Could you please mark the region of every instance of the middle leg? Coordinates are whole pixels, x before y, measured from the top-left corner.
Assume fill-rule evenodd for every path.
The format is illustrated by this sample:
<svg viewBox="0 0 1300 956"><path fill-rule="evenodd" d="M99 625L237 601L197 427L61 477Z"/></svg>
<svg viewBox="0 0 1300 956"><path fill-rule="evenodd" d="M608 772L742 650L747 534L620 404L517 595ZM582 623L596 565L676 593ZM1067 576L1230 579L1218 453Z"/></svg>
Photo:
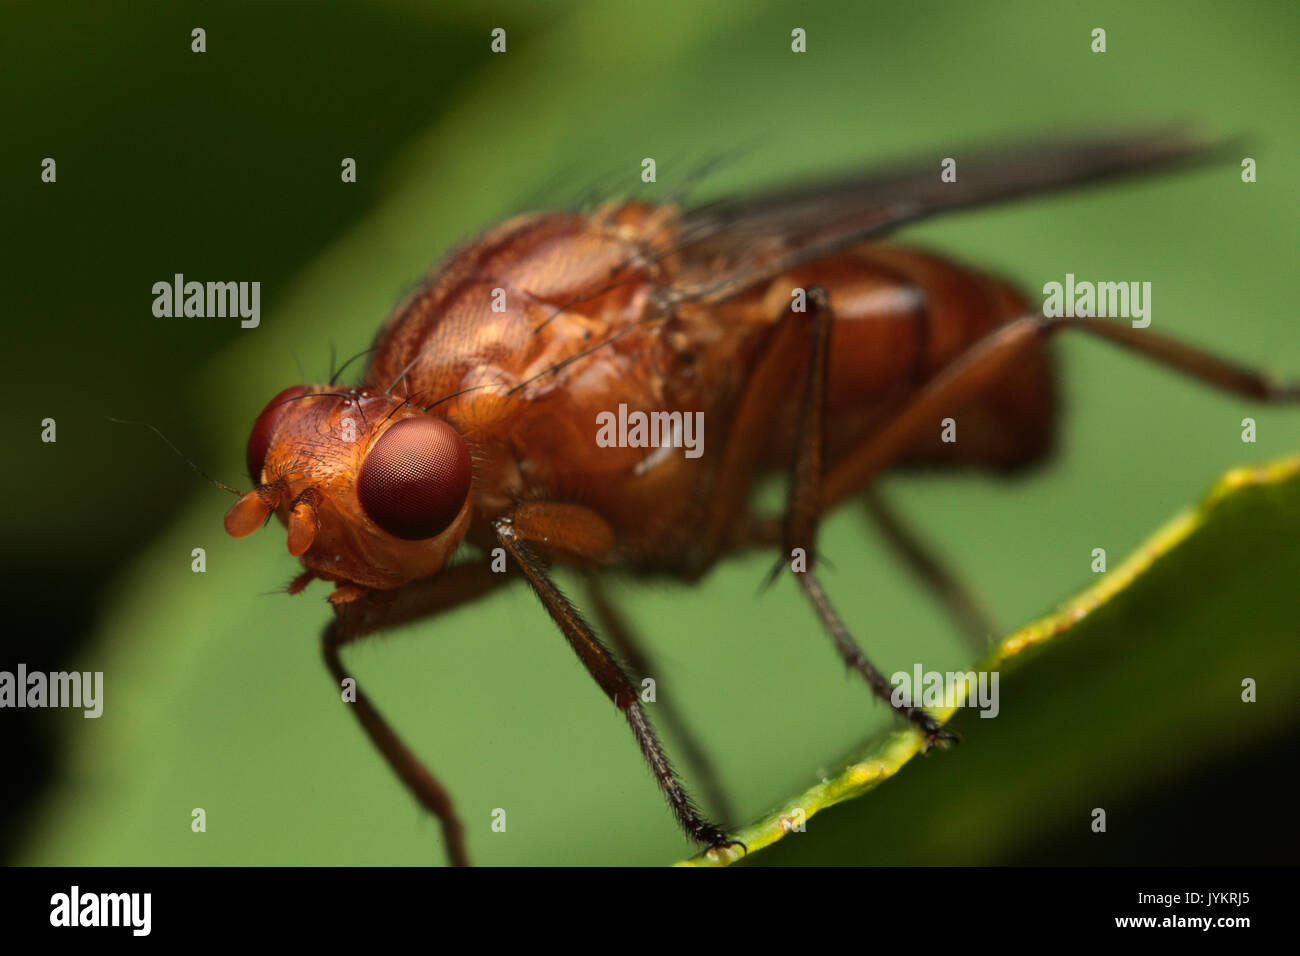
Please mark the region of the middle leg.
<svg viewBox="0 0 1300 956"><path fill-rule="evenodd" d="M816 555L815 535L821 512L826 401L831 331L835 320L828 295L821 289L809 289L808 300L813 307L807 331L807 363L800 406L798 444L793 462L783 525L782 562L788 561L800 586L846 665L860 675L874 694L924 734L924 747L957 739L921 708L895 699L891 685L867 657L834 608L815 571Z"/></svg>
<svg viewBox="0 0 1300 956"><path fill-rule="evenodd" d="M705 803L725 826L738 822L725 790L708 755L673 702L670 695L657 703L656 709L670 733L677 741L687 765L705 798ZM593 611L603 631L636 677L644 677L660 673L627 622L610 599L603 582L596 575L589 575L587 581L588 594Z"/></svg>
<svg viewBox="0 0 1300 956"><path fill-rule="evenodd" d="M599 515L579 505L548 502L531 502L520 505L493 523L498 541L514 561L586 669L627 720L640 749L680 826L693 840L710 849L744 845L729 839L723 830L702 815L687 792L641 706L638 691L624 670L581 614L552 580L540 548L586 564L599 564L613 544L612 531Z"/></svg>

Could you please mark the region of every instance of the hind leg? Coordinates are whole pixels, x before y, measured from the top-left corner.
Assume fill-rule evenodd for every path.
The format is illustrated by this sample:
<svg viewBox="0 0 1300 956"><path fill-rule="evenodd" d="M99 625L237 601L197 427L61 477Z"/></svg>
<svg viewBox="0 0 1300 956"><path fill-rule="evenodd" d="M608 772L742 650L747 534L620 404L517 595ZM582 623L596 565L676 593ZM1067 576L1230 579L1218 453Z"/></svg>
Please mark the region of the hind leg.
<svg viewBox="0 0 1300 956"><path fill-rule="evenodd" d="M818 366L829 351L829 303L820 295L818 323L828 334L812 339L822 350L811 349L801 409L800 445L796 456L783 530L785 555L802 554L804 570L792 563L797 579L846 662L864 678L874 692L924 733L927 745L950 738L927 713L891 699L883 675L870 664L835 611L814 572L816 554L813 540L819 515L842 499L867 487L881 471L905 458L923 436L932 434L944 416L971 403L1002 382L1029 356L1041 353L1044 341L1053 331L1074 328L1118 344L1223 390L1270 402L1300 401L1300 383L1280 383L1212 354L1144 330L1098 319L1055 319L1033 314L1015 319L987 334L926 384L862 444L839 461L823 478L821 469L826 375Z"/></svg>
<svg viewBox="0 0 1300 956"><path fill-rule="evenodd" d="M982 603L931 547L914 533L875 488L871 486L863 495L864 510L869 520L912 574L942 606L958 630L975 650L982 652L1000 632L997 625Z"/></svg>
<svg viewBox="0 0 1300 956"><path fill-rule="evenodd" d="M923 438L936 434L942 417L959 410L1003 381L1025 358L1041 352L1045 340L1053 333L1074 328L1121 346L1207 384L1232 393L1270 403L1300 402L1300 382L1275 382L1262 373L1156 333L1103 319L1081 318L1050 318L1039 315L1025 315L1002 325L982 338L934 377L870 437L842 459L826 475L820 487L819 507L826 510L865 487L883 470L906 458Z"/></svg>

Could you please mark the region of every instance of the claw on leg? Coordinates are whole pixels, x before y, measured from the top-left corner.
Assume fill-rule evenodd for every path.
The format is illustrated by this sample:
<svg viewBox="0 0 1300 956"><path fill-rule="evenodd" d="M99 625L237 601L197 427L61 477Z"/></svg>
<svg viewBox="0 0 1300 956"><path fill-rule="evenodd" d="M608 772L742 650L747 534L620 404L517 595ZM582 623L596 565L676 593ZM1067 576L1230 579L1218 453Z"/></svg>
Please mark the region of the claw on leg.
<svg viewBox="0 0 1300 956"><path fill-rule="evenodd" d="M921 752L926 755L934 748L945 749L954 744L960 742L960 737L953 732L945 730L933 717L921 710L914 710L906 714L907 719L922 733L923 737Z"/></svg>
<svg viewBox="0 0 1300 956"><path fill-rule="evenodd" d="M704 855L712 861L717 861L721 859L721 854L732 852L733 847L739 848L741 856L747 855L747 847L743 842L729 839L723 834L719 833L717 840L711 841Z"/></svg>

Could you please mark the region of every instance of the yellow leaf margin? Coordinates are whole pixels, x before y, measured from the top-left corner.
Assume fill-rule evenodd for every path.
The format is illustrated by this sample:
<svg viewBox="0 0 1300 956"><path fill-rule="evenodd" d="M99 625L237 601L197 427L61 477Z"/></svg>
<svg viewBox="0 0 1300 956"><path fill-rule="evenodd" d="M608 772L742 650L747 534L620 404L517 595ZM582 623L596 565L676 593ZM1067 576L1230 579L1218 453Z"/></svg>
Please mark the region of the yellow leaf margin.
<svg viewBox="0 0 1300 956"><path fill-rule="evenodd" d="M975 670L995 670L1032 647L1040 645L1063 633L1118 594L1203 527L1225 500L1248 487L1278 484L1300 475L1300 455L1262 466L1234 468L1218 480L1201 502L1171 519L1112 572L1044 618L1027 625L996 644ZM835 775L794 797L763 818L730 835L745 845L749 855L781 840L803 817L805 821L824 809L865 794L897 773L920 749L923 737L911 727L891 732L862 757ZM679 866L726 866L744 856L739 849L711 850L675 864ZM930 712L946 724L956 707L934 708Z"/></svg>

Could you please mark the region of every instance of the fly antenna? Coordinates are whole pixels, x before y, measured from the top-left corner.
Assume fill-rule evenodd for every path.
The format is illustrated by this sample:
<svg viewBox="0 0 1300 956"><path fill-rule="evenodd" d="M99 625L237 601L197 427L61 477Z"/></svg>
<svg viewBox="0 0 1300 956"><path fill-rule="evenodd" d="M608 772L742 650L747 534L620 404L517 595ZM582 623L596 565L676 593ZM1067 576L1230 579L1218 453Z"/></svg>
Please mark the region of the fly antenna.
<svg viewBox="0 0 1300 956"><path fill-rule="evenodd" d="M155 426L146 422L119 419L111 416L105 416L109 421L120 424L141 426L153 431L166 445L192 469L203 478L218 488L242 498L243 492L212 477L205 472L191 459L186 455Z"/></svg>

